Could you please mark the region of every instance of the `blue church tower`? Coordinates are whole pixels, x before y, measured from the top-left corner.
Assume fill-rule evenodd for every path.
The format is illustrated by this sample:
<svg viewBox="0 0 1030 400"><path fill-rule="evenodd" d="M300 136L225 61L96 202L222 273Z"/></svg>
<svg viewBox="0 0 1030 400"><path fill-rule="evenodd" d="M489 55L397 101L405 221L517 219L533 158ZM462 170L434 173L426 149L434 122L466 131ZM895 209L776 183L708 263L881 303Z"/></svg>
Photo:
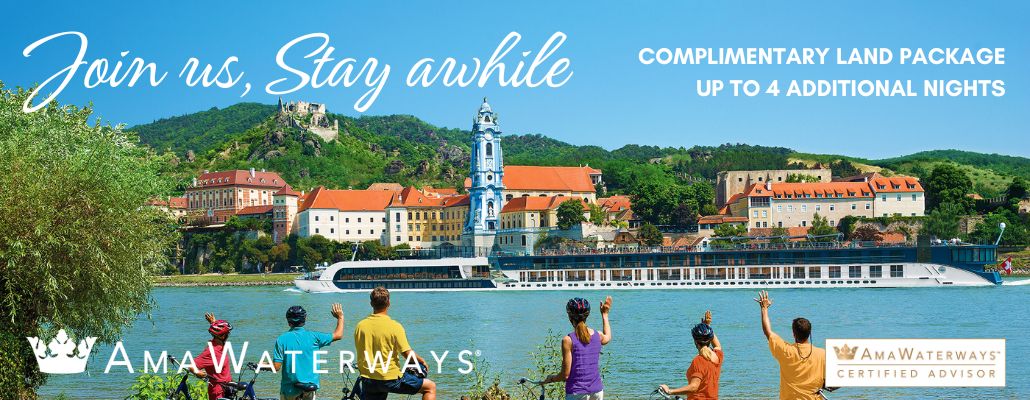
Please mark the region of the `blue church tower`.
<svg viewBox="0 0 1030 400"><path fill-rule="evenodd" d="M472 131L473 140L471 152L470 171L471 186L469 190L470 208L464 229L463 242L466 246L474 246L478 248L493 248L496 231L499 226L499 216L503 203L503 154L501 148L501 132L498 122L498 118L484 98L479 110L474 117Z"/></svg>

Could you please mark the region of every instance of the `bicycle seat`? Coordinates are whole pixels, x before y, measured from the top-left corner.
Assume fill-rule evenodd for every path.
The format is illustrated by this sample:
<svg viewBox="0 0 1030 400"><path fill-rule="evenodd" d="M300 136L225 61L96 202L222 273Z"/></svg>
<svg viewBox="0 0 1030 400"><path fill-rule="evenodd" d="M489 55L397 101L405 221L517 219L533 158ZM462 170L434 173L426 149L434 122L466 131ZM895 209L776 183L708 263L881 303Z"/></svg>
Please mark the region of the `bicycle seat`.
<svg viewBox="0 0 1030 400"><path fill-rule="evenodd" d="M246 389L248 385L246 383L240 382L224 382L220 384L224 386L224 387L228 387L230 388L239 390Z"/></svg>
<svg viewBox="0 0 1030 400"><path fill-rule="evenodd" d="M294 382L294 387L300 389L304 392L314 392L318 390L318 386L310 383L296 382L295 384Z"/></svg>

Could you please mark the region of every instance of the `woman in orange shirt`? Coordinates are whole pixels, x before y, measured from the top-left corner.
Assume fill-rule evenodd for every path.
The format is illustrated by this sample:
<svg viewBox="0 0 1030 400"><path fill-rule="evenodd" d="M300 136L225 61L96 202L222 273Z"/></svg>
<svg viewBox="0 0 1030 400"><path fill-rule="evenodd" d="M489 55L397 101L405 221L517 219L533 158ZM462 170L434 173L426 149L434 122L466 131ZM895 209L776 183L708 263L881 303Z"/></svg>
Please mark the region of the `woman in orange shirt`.
<svg viewBox="0 0 1030 400"><path fill-rule="evenodd" d="M719 379L724 359L723 350L719 341L711 327L712 316L710 311L706 311L701 323L697 324L691 331L698 354L693 360L686 373L688 385L671 390L668 385L661 385L660 390L671 395L687 395L687 400L718 400L718 393Z"/></svg>

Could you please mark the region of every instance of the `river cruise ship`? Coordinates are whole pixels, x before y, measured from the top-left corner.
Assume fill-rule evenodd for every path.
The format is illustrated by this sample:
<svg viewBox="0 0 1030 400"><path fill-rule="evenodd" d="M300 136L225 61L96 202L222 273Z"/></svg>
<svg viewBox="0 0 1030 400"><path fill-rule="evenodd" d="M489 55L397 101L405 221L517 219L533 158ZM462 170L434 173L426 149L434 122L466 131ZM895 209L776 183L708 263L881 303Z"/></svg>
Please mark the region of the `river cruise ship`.
<svg viewBox="0 0 1030 400"><path fill-rule="evenodd" d="M383 261L352 261L333 264L320 273L305 275L295 281L297 288L309 292L333 292L366 291L380 285L392 290L521 290L660 289L794 288L991 286L1002 283L999 274L986 268L997 263L996 246L964 244L912 245L878 245L809 243L789 244L758 245L700 251L665 248L585 252L556 252L551 254L521 255L497 253L479 257L436 257L423 253L420 258Z"/></svg>

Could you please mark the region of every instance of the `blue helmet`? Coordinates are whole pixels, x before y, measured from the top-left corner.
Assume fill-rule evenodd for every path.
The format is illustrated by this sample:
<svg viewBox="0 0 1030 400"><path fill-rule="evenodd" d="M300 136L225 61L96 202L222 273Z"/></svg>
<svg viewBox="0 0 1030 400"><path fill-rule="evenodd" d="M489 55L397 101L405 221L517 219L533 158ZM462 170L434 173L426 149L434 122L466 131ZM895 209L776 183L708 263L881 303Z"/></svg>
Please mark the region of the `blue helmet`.
<svg viewBox="0 0 1030 400"><path fill-rule="evenodd" d="M589 302L585 299L577 297L569 300L566 306L566 310L570 318L579 319L585 319L590 313L590 306Z"/></svg>
<svg viewBox="0 0 1030 400"><path fill-rule="evenodd" d="M691 333L695 342L706 345L712 341L714 337L714 332L710 325L703 323L698 323L691 331Z"/></svg>

